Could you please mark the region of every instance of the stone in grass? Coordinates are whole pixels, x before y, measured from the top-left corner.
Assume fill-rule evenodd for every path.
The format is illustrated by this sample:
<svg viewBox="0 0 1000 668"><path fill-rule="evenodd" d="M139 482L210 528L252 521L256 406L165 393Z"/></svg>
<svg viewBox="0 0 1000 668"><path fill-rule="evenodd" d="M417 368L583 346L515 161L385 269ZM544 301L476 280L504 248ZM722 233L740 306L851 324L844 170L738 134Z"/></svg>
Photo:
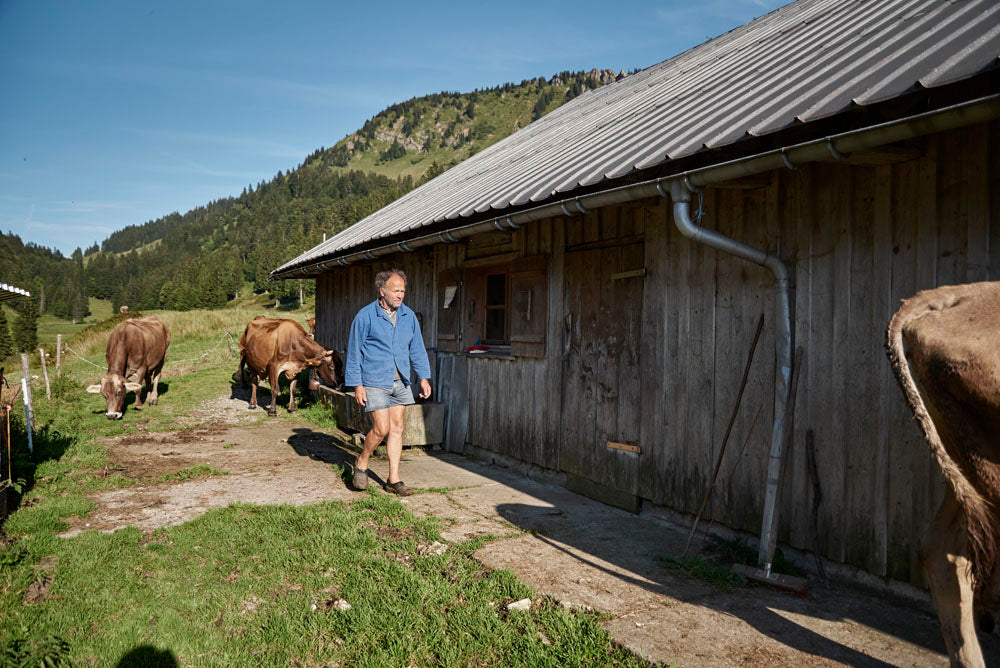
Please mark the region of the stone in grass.
<svg viewBox="0 0 1000 668"><path fill-rule="evenodd" d="M310 607L314 611L321 609L325 611L335 610L340 611L345 611L350 610L352 606L344 599L336 598L338 599L330 599L325 601L318 605L314 602Z"/></svg>
<svg viewBox="0 0 1000 668"><path fill-rule="evenodd" d="M419 546L417 550L419 556L438 556L444 553L447 549L447 545L435 540L432 544Z"/></svg>
<svg viewBox="0 0 1000 668"><path fill-rule="evenodd" d="M530 598L526 598L515 602L510 603L505 607L509 611L526 611L530 610L532 602Z"/></svg>

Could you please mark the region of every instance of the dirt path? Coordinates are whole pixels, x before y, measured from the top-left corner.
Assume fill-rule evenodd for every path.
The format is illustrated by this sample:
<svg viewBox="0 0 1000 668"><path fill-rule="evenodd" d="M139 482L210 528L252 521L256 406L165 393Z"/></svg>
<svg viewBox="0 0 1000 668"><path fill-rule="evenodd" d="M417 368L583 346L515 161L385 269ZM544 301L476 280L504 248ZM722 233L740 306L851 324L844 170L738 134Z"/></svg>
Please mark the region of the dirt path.
<svg viewBox="0 0 1000 668"><path fill-rule="evenodd" d="M687 533L663 521L635 515L583 498L561 487L530 479L506 469L439 452L407 451L402 468L404 477L411 486L449 490L418 494L403 500L415 514L442 517L445 541L458 542L489 534L503 537L482 547L475 556L489 567L510 569L538 591L571 606L594 608L613 615L605 624L617 641L649 659L686 666L947 666L936 621L928 612L844 587L825 590L816 586L806 599L754 587L726 594L664 567L660 557L683 544ZM132 524L147 530L188 521L211 509L238 502L310 504L327 499L351 500L357 495L346 487L333 466L354 461L337 432L323 433L308 423L278 420L247 425L246 401L221 398L194 417L200 426L175 432L137 435L107 441L108 472L151 481L204 463L228 474L169 482L150 482L94 495L98 508L87 518L72 518L65 538L92 529L110 531ZM1000 641L984 638L988 664L1000 664ZM373 476L384 475L387 462L373 459Z"/></svg>

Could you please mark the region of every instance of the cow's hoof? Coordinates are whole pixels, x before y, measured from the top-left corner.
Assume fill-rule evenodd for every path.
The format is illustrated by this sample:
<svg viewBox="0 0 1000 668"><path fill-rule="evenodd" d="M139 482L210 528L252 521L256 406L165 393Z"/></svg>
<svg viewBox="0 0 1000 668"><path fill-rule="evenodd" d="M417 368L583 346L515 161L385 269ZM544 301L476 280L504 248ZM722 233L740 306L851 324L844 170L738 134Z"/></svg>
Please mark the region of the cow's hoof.
<svg viewBox="0 0 1000 668"><path fill-rule="evenodd" d="M268 417L277 417L277 413L275 412L270 412L269 410L268 415Z"/></svg>
<svg viewBox="0 0 1000 668"><path fill-rule="evenodd" d="M254 404L252 404L248 406L249 411L250 410L254 410L258 407Z"/></svg>
<svg viewBox="0 0 1000 668"><path fill-rule="evenodd" d="M143 408L143 406L133 406L134 410L141 411Z"/></svg>
<svg viewBox="0 0 1000 668"><path fill-rule="evenodd" d="M147 405L152 406L153 406L157 405L157 401L156 399L152 399L152 400L147 401Z"/></svg>
<svg viewBox="0 0 1000 668"><path fill-rule="evenodd" d="M293 413L297 411L297 409L295 408L289 408L288 411L289 413Z"/></svg>

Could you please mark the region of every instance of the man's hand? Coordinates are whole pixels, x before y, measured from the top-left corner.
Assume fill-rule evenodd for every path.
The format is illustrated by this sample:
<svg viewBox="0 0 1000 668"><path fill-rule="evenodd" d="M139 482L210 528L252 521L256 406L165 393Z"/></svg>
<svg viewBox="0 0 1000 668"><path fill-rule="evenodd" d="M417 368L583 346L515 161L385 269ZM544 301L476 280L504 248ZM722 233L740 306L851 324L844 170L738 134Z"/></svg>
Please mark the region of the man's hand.
<svg viewBox="0 0 1000 668"><path fill-rule="evenodd" d="M420 384L421 390L418 396L422 399L425 399L431 396L431 387L428 379L420 379Z"/></svg>
<svg viewBox="0 0 1000 668"><path fill-rule="evenodd" d="M355 387L355 397L358 404L363 407L366 405L367 398L366 393L364 386L360 385Z"/></svg>

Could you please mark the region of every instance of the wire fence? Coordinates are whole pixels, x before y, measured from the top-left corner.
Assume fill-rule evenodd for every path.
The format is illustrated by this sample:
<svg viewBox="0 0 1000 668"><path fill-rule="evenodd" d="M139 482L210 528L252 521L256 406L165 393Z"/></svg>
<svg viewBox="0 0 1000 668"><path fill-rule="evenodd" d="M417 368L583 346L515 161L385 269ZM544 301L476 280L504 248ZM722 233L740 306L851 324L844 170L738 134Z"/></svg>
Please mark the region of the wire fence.
<svg viewBox="0 0 1000 668"><path fill-rule="evenodd" d="M235 355L235 349L232 334L227 331L213 347L209 350L196 357L180 360L176 360L165 363L164 367L175 365L201 361L214 353L224 344L228 344L228 357L232 359ZM104 369L107 365L101 365L91 361L67 344L63 342L63 349L70 353L78 359L98 369Z"/></svg>

